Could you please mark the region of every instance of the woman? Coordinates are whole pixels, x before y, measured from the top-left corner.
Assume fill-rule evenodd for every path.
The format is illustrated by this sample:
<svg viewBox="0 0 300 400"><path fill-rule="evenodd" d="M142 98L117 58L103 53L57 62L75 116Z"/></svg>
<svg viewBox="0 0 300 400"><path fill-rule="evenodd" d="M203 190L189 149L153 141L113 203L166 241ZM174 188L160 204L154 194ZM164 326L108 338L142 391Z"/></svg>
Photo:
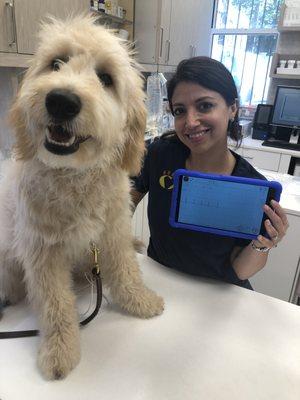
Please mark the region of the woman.
<svg viewBox="0 0 300 400"><path fill-rule="evenodd" d="M227 147L228 135L237 142L241 139L238 121L238 94L232 75L220 62L207 57L195 57L181 62L168 85L168 98L171 111L175 119L175 132L161 137L149 146L140 175L134 179L134 188L131 193L135 207L146 193L149 192L148 213L150 236L148 255L157 261L167 266L190 274L214 278L229 282L251 289L248 279L265 266L269 250L278 244L286 232L288 225L286 214L277 202L272 201L272 208L265 205L264 210L268 217L265 222L266 231L270 238L260 236L253 241L172 228L168 222L171 201L172 183L172 175L175 170L182 168L203 172L246 177L260 179L266 179L244 159Z"/></svg>

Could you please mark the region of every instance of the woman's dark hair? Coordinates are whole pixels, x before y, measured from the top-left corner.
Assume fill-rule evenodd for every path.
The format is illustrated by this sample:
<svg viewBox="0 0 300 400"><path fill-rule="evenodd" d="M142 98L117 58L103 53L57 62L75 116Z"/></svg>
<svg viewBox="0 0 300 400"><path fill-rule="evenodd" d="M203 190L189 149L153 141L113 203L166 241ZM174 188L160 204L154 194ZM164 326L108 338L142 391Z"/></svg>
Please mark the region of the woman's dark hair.
<svg viewBox="0 0 300 400"><path fill-rule="evenodd" d="M209 57L199 56L181 61L178 65L175 73L172 78L168 81L167 86L168 99L171 111L173 114L172 100L173 94L176 87L180 82L190 82L198 84L208 89L219 93L224 99L227 105L230 106L234 104L238 104L238 95L235 83L231 74L222 63ZM228 132L229 137L236 141L238 144L241 140L241 131L239 125L238 111L233 121L229 121Z"/></svg>

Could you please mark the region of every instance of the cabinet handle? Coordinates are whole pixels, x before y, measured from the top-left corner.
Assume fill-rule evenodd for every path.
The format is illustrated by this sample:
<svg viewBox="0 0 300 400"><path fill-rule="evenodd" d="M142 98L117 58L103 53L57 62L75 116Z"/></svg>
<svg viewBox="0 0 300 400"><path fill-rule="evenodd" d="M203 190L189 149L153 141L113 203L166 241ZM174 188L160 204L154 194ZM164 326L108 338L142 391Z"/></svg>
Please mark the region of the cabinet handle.
<svg viewBox="0 0 300 400"><path fill-rule="evenodd" d="M170 40L166 40L166 44L167 48L166 53L165 62L166 64L169 60L170 48Z"/></svg>
<svg viewBox="0 0 300 400"><path fill-rule="evenodd" d="M162 57L163 39L163 35L164 31L163 27L160 27L160 48L159 57Z"/></svg>
<svg viewBox="0 0 300 400"><path fill-rule="evenodd" d="M7 25L8 29L6 30L10 31L11 35L10 40L8 40L8 43L10 47L14 45L16 42L15 32L14 25L14 7L12 3L8 1L6 1L5 4L6 9Z"/></svg>

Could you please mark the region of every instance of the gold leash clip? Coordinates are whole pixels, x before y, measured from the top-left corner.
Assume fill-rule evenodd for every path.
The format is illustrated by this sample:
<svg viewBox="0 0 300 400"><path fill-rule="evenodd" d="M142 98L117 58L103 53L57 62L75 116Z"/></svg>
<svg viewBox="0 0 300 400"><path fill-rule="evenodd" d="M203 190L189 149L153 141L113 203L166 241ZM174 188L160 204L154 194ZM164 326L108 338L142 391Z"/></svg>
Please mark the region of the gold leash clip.
<svg viewBox="0 0 300 400"><path fill-rule="evenodd" d="M93 266L92 271L94 274L98 275L100 274L100 270L99 261L98 263L100 251L99 249L94 242L91 242L90 244L90 248L94 258Z"/></svg>

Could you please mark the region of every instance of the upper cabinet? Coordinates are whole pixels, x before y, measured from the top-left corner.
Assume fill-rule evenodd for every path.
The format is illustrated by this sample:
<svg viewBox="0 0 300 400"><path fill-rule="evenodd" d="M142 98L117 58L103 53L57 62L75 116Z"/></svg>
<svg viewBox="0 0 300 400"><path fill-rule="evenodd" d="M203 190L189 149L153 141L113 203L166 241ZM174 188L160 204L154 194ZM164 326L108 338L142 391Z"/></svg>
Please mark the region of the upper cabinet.
<svg viewBox="0 0 300 400"><path fill-rule="evenodd" d="M10 1L4 0L0 0L0 52L16 52L17 48L16 47L15 27L14 20L14 5L12 0Z"/></svg>
<svg viewBox="0 0 300 400"><path fill-rule="evenodd" d="M137 44L138 58L141 63L146 64L155 64L159 66L175 66L183 59L198 55L210 55L210 33L213 14L213 1L209 0L190 0L186 1L172 0L136 0L135 5L135 39Z"/></svg>
<svg viewBox="0 0 300 400"><path fill-rule="evenodd" d="M16 29L16 34L18 53L33 54L35 51L37 43L36 34L41 20L48 14L57 17L63 18L72 13L87 11L89 8L89 1L87 0L30 0L14 0L15 21Z"/></svg>
<svg viewBox="0 0 300 400"><path fill-rule="evenodd" d="M63 18L73 13L88 11L90 6L90 0L0 0L0 66L26 66L28 59L28 55L35 53L37 43L36 34L39 29L40 21L48 15Z"/></svg>
<svg viewBox="0 0 300 400"><path fill-rule="evenodd" d="M198 55L204 55L209 56L210 52L210 35L212 21L213 7L213 1L209 0L195 0L183 1L173 0L172 4L170 30L170 52L168 62L169 65L176 65L183 59Z"/></svg>

